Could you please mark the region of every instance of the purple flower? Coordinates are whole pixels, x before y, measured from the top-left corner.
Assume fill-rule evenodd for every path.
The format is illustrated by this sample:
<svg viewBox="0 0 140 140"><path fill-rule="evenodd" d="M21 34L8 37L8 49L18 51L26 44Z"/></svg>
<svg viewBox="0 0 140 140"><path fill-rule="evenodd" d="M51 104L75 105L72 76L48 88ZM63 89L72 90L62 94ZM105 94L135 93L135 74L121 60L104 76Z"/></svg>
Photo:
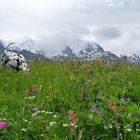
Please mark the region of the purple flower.
<svg viewBox="0 0 140 140"><path fill-rule="evenodd" d="M7 121L5 120L0 120L0 129L2 129L7 125Z"/></svg>
<svg viewBox="0 0 140 140"><path fill-rule="evenodd" d="M96 110L96 105L94 105L90 108L93 110Z"/></svg>
<svg viewBox="0 0 140 140"><path fill-rule="evenodd" d="M32 111L38 111L40 109L38 108L34 107L36 108L32 108Z"/></svg>

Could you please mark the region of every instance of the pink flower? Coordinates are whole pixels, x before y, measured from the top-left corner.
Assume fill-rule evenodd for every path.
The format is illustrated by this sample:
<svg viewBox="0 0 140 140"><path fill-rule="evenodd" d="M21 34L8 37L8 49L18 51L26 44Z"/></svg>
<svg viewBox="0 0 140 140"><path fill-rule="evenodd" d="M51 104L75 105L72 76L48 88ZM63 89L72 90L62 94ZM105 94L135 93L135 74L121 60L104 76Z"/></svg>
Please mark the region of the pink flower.
<svg viewBox="0 0 140 140"><path fill-rule="evenodd" d="M7 121L5 120L0 120L0 129L2 129L7 125Z"/></svg>

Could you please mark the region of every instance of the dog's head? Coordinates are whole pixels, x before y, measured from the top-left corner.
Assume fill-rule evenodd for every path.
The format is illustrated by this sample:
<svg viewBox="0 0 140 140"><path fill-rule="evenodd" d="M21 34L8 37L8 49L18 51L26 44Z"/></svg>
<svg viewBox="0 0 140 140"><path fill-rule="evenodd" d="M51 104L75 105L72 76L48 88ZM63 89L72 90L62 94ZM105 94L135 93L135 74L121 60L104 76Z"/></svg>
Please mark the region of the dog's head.
<svg viewBox="0 0 140 140"><path fill-rule="evenodd" d="M26 72L29 72L30 70L27 63L25 62L24 62L20 65L20 69Z"/></svg>

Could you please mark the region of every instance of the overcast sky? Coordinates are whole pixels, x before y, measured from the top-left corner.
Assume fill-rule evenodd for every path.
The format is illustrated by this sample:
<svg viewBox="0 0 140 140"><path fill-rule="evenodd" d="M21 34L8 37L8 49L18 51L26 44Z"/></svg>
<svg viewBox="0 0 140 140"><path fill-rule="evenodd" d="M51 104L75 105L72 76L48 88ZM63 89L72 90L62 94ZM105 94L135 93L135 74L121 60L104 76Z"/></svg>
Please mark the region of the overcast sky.
<svg viewBox="0 0 140 140"><path fill-rule="evenodd" d="M89 41L93 41L100 44L105 50L109 50L115 53L120 54L130 54L135 52L140 53L140 0L0 0L0 38L7 41L14 41L18 42L28 38L35 40L46 53L52 51L57 51L63 48L67 45L73 46L71 47L77 49L81 47L77 45L81 40Z"/></svg>

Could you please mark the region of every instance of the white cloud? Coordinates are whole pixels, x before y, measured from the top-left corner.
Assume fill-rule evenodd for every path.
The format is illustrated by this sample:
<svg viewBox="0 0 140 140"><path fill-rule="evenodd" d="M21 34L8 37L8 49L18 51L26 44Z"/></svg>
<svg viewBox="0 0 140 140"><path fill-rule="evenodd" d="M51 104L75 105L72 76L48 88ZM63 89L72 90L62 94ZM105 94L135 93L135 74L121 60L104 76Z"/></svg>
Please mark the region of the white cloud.
<svg viewBox="0 0 140 140"><path fill-rule="evenodd" d="M55 50L58 51L66 45L72 45L82 39L85 40L92 40L100 43L107 49L118 52L127 52L131 53L140 50L138 46L140 42L139 36L140 37L137 26L140 26L140 17L139 19L140 11L140 0L11 0L0 0L0 10L1 8L0 17L0 38L7 40L13 40L18 41L27 38L31 38L35 40L41 44L41 48L46 52ZM123 27L130 27L126 28Z"/></svg>
<svg viewBox="0 0 140 140"><path fill-rule="evenodd" d="M109 40L116 39L120 37L121 37L122 33L122 32L119 28L115 27L100 27L102 28L97 28L99 29L95 30L94 34L96 37L97 38L104 40Z"/></svg>

